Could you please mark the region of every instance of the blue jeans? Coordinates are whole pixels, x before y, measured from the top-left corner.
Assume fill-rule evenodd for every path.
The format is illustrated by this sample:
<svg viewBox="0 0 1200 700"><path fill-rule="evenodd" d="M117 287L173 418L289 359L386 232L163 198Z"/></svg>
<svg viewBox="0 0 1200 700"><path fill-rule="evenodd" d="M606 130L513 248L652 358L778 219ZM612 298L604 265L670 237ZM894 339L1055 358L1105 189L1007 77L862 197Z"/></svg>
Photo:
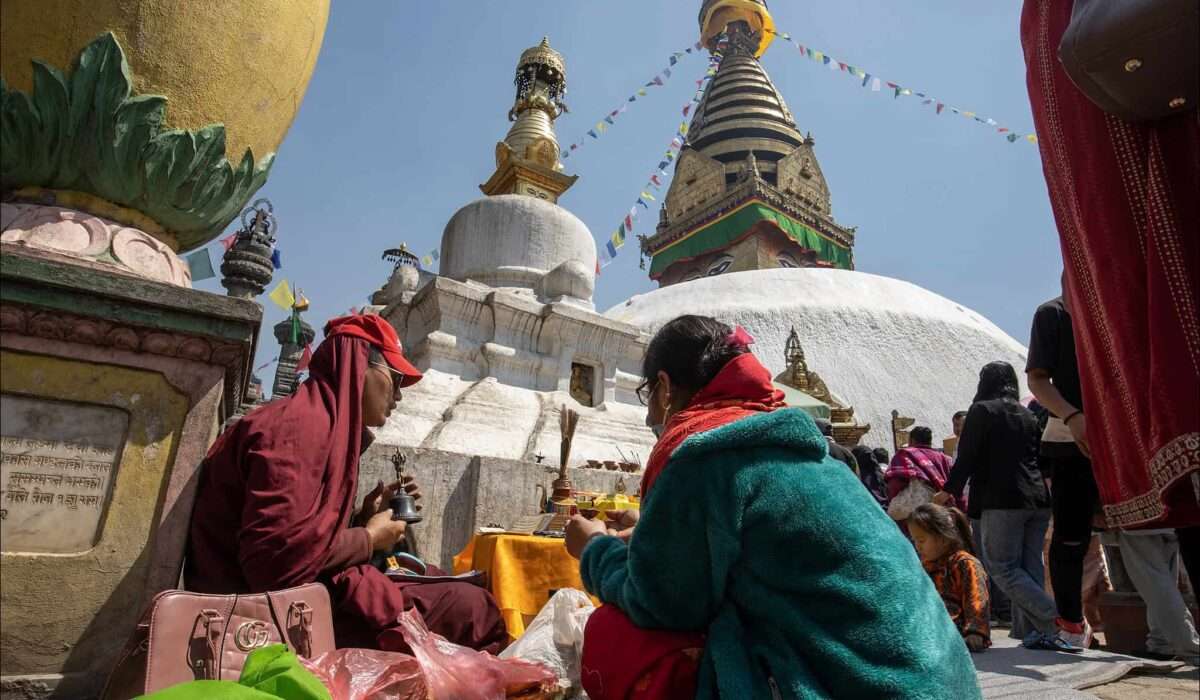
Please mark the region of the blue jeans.
<svg viewBox="0 0 1200 700"><path fill-rule="evenodd" d="M973 546L989 577L989 595L991 612L993 619L1012 620L1012 609L1008 598L995 582L991 567L984 553L982 541L982 525L980 519L970 519Z"/></svg>
<svg viewBox="0 0 1200 700"><path fill-rule="evenodd" d="M1042 556L1044 540L1051 516L1050 509L992 509L983 511L981 519L983 550L994 580L1011 601L1013 620L1011 636L1022 640L1032 629L1051 635L1056 632L1057 607L1053 599L1044 589L1045 573Z"/></svg>

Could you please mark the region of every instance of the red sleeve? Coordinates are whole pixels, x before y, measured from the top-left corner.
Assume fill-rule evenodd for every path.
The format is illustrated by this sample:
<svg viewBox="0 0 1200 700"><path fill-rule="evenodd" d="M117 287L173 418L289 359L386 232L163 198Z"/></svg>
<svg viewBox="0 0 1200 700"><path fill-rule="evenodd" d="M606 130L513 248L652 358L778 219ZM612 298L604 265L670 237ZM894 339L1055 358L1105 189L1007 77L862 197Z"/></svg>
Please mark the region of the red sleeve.
<svg viewBox="0 0 1200 700"><path fill-rule="evenodd" d="M990 606L987 575L982 564L977 558L967 555L959 558L954 567L954 576L956 580L957 590L961 592L962 618L959 631L964 635L977 634L990 641Z"/></svg>
<svg viewBox="0 0 1200 700"><path fill-rule="evenodd" d="M338 572L353 566L366 563L370 560L372 552L369 533L362 527L338 530L321 572Z"/></svg>

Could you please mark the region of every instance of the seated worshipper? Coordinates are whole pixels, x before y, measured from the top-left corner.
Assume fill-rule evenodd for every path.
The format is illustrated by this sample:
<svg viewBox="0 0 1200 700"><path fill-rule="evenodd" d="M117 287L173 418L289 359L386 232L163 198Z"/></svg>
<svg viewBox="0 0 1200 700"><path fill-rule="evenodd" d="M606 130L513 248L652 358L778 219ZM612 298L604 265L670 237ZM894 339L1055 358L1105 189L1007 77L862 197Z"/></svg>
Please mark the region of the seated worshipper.
<svg viewBox="0 0 1200 700"><path fill-rule="evenodd" d="M876 462L873 451L868 447L861 445L857 445L850 449L858 464L858 472L860 479L872 496L881 506L886 508L887 501L886 488L884 477L884 470L880 463Z"/></svg>
<svg viewBox="0 0 1200 700"><path fill-rule="evenodd" d="M851 451L835 441L833 437L833 427L831 421L821 418L816 418L815 424L827 442L829 456L845 464L858 476L859 470L857 461Z"/></svg>
<svg viewBox="0 0 1200 700"><path fill-rule="evenodd" d="M969 523L965 515L959 510L930 503L917 507L908 521L909 530L915 547L926 571L932 579L951 617L970 651L980 652L991 646L988 577L982 563L974 554Z"/></svg>
<svg viewBox="0 0 1200 700"><path fill-rule="evenodd" d="M885 475L889 503L895 506L904 501L914 506L931 500L933 494L942 490L949 476L952 462L944 453L932 448L932 430L924 426L914 426L910 432L908 446L898 449ZM953 505L965 510L965 503L960 500ZM896 498L902 493L906 494L900 499Z"/></svg>
<svg viewBox="0 0 1200 700"><path fill-rule="evenodd" d="M402 611L416 607L431 630L458 644L497 653L507 639L506 628L489 592L463 582L394 583L369 561L374 553L391 553L404 538L405 522L392 520L387 498L402 485L398 482L367 494L361 513L353 513L361 454L373 438L366 428L382 427L401 396L400 389L421 379L422 374L405 359L395 329L379 315L352 315L331 320L308 368L309 375L292 396L277 399L249 413L219 437L204 461L192 519L185 571L186 588L197 592L223 594L273 591L318 581L328 588L332 603L337 645L411 653L401 634L398 619Z"/></svg>
<svg viewBox="0 0 1200 700"><path fill-rule="evenodd" d="M980 698L975 671L963 642L914 552L849 469L828 455L827 443L803 410L787 408L768 371L749 350L750 336L711 318L687 314L662 326L647 347L639 396L648 404L647 424L663 428L642 478L642 509L628 541L608 534L603 523L575 516L568 525L566 546L579 561L584 586L603 602L586 625L581 676L585 691L595 700L638 698L904 697Z"/></svg>

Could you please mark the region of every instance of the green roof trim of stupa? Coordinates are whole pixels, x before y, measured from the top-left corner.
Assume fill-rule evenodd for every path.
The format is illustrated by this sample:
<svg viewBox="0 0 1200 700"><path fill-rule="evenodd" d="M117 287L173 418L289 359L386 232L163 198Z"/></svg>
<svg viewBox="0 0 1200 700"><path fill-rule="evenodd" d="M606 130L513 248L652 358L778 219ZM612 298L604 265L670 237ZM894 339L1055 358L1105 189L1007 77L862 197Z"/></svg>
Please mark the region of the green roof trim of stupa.
<svg viewBox="0 0 1200 700"><path fill-rule="evenodd" d="M776 381L773 386L784 393L785 401L789 407L800 408L814 418L821 418L827 420L831 419L831 411L829 405L801 391L780 382Z"/></svg>
<svg viewBox="0 0 1200 700"><path fill-rule="evenodd" d="M727 247L748 231L756 223L763 220L771 221L787 236L804 247L816 250L819 258L841 269L852 269L852 253L850 249L842 246L811 228L758 199L751 199L744 204L687 234L653 254L650 270L650 278L657 279L668 266L678 261L695 258L712 251Z"/></svg>

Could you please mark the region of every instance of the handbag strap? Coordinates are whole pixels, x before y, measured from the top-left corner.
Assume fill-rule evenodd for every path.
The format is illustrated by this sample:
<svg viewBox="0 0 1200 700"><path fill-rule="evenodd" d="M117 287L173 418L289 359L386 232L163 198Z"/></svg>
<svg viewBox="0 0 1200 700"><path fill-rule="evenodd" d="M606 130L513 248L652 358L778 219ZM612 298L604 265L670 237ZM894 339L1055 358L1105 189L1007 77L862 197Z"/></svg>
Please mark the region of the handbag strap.
<svg viewBox="0 0 1200 700"><path fill-rule="evenodd" d="M215 609L203 609L195 618L187 653L188 664L197 680L218 680L217 660L224 629L224 617Z"/></svg>

